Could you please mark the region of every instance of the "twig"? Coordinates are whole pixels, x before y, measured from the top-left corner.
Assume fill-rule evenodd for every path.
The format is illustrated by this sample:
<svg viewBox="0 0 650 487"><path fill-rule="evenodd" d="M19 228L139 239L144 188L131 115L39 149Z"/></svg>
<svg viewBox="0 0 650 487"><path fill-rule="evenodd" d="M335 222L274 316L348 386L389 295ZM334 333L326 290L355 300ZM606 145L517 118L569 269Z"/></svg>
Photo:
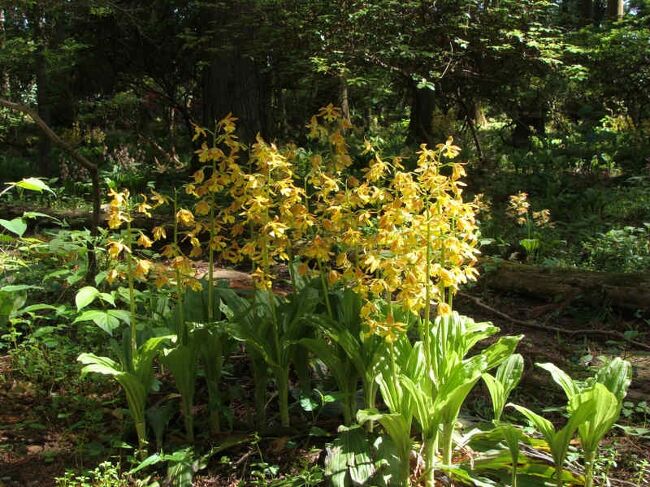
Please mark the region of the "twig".
<svg viewBox="0 0 650 487"><path fill-rule="evenodd" d="M533 321L527 321L518 319L488 305L478 298L465 293L457 293L461 296L469 300L479 307L488 311L516 325L568 335L577 335L581 334L592 335L599 335L622 340L645 350L650 350L650 345L640 342L628 339L620 332L609 330L581 329L575 330L556 327L548 325L544 325Z"/></svg>
<svg viewBox="0 0 650 487"><path fill-rule="evenodd" d="M626 486L639 487L640 484L625 480L612 478L608 477L607 480L612 483L615 484Z"/></svg>

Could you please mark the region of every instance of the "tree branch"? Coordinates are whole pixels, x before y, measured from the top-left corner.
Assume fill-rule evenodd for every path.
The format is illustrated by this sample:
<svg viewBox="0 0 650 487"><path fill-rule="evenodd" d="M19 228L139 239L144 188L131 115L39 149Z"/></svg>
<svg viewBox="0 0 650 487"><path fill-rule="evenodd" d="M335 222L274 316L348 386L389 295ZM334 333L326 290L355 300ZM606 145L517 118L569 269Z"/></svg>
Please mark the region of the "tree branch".
<svg viewBox="0 0 650 487"><path fill-rule="evenodd" d="M54 144L58 146L65 151L76 161L82 166L91 172L97 172L98 168L97 165L88 160L87 158L78 152L71 146L59 137L42 119L35 110L25 105L0 98L0 105L11 110L20 112L30 117L36 124Z"/></svg>
<svg viewBox="0 0 650 487"><path fill-rule="evenodd" d="M650 345L626 338L623 333L611 330L580 329L575 330L556 327L539 323L532 321L526 321L515 318L503 312L488 305L479 299L466 293L460 292L457 294L470 301L479 307L515 325L530 328L561 334L572 335L598 335L626 342L646 350L650 350Z"/></svg>

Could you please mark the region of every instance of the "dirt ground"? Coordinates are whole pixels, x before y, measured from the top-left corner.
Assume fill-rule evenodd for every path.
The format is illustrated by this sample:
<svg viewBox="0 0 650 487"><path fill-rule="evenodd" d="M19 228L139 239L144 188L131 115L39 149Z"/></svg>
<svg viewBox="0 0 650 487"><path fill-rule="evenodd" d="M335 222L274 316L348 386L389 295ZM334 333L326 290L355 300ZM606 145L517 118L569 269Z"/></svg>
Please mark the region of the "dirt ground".
<svg viewBox="0 0 650 487"><path fill-rule="evenodd" d="M58 420L60 411L54 411L52 397L59 391L43 391L12 373L10 356L0 356L0 487L55 486L55 478L63 475L66 468L79 468L92 466L97 460L87 460L79 447L79 438L69 430L70 418ZM628 349L621 343L608 343L596 336L566 336L537 329L531 329L510 323L499 317L491 316L489 311L460 296L456 303L457 310L478 320L489 320L501 327L503 333L526 335L519 348L526 361L526 371L515 397L535 406L562 403L563 393L548 377L544 371L534 366L536 362L553 362L571 373L584 369L584 365L597 364L599 356L620 354L633 362L635 376L627 399L633 402L650 401L650 353L643 350ZM610 314L586 323L576 318L576 314L564 311L558 313L547 303L512 297L481 295L474 293L474 297L520 320L534 319L537 323L550 323L554 326L570 329L601 328L605 326L622 331L631 327L648 325L638 319ZM621 459L612 473L612 485L637 485L630 473L632 466L625 462L625 457L645 458L650 462L650 440L624 434L615 428L614 435L607 440L608 444L614 445ZM195 486L237 485L232 473L224 474L218 464L211 465L197 478ZM229 453L233 462L246 462L250 451L243 449ZM104 427L115 430L118 436L120 429L107 412ZM487 400L484 389L478 389L469 400ZM318 462L318 454L306 449L305 454L310 462ZM260 443L261 447L273 450L274 440ZM650 485L649 477L646 482L638 485Z"/></svg>

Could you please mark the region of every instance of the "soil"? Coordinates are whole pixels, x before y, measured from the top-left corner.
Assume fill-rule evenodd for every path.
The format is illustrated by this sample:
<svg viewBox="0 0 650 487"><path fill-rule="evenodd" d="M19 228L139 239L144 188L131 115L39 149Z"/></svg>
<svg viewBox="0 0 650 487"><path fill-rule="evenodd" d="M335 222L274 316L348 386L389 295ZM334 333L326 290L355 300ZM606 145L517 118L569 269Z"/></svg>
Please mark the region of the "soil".
<svg viewBox="0 0 650 487"><path fill-rule="evenodd" d="M88 468L98 463L99 459L85 456L82 442L93 438L87 434L81 437L70 431L71 417L59 420L55 411L49 411L53 406L53 397L60 391L52 390L42 391L12 372L10 356L0 356L0 487L56 485L55 479L64 475L66 469ZM524 402L533 409L563 402L563 393L548 378L547 373L533 365L537 362L552 362L576 376L585 371L585 365L598 364L598 358L620 354L633 362L635 375L628 397L634 403L650 399L650 353L626 348L625 344L604 342L598 336L560 336L537 329L526 329L493 316L487 311L460 297L454 305L460 312L480 320L494 321L504 333L526 335L519 348L526 361L526 372L513 400ZM310 449L309 441L295 434L290 439L299 443L298 448L291 450L290 459L285 447L289 437L281 432L263 438L259 444L233 448L222 454L215 455L208 466L195 480L195 486L240 486L238 475L253 463L259 462L259 451L263 452L265 461L282 466L295 461L298 454L309 465L322 460L322 444ZM624 332L631 328L647 330L647 323L640 319L585 310L563 310L559 313L547 302L511 296L479 295L476 289L474 295L490 306L505 312L514 318L576 329L605 326ZM613 485L635 485L639 479L631 477L632 466L626 458L645 459L650 462L650 439L624 434L616 428L606 443L615 446L618 456L617 466L611 474ZM236 399L235 420L245 420L251 413L246 404L246 397ZM486 391L479 387L470 399L469 407L475 409L488 401ZM104 422L95 427L110 428L118 439L121 433L108 410ZM240 384L244 395L252 393L250 385ZM230 377L233 384L242 382L238 377ZM336 429L333 421L327 428ZM243 375L247 372L236 366Z"/></svg>

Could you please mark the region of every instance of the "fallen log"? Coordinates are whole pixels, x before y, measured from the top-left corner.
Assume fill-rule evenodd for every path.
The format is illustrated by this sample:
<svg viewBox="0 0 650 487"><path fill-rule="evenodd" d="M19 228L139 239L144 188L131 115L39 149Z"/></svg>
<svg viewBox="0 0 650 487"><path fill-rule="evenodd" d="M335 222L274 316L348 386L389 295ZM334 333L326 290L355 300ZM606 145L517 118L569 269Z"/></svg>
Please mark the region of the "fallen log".
<svg viewBox="0 0 650 487"><path fill-rule="evenodd" d="M628 273L611 273L581 270L569 268L549 268L512 262L502 261L493 266L486 266L481 282L491 289L503 292L511 292L530 296L548 298L556 302L565 302L582 301L597 306L606 305L631 310L650 310L650 272Z"/></svg>

